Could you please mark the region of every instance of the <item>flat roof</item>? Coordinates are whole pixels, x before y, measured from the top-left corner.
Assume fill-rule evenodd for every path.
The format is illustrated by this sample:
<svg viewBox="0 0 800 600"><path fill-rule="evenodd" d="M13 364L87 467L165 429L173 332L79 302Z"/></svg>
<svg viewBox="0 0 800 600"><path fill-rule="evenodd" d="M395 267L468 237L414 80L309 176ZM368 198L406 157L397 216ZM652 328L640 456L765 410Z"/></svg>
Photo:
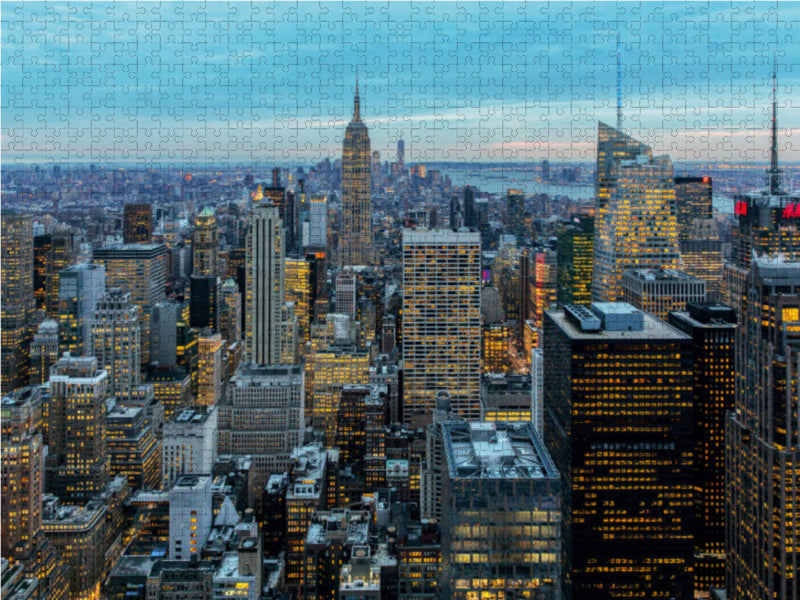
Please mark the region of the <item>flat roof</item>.
<svg viewBox="0 0 800 600"><path fill-rule="evenodd" d="M597 331L582 331L570 322L563 310L548 310L544 311L553 321L570 339L590 341L592 340L605 341L617 340L622 341L651 340L673 340L677 341L690 339L690 337L669 324L646 312L642 312L644 322L641 330L631 331L608 331L604 329Z"/></svg>

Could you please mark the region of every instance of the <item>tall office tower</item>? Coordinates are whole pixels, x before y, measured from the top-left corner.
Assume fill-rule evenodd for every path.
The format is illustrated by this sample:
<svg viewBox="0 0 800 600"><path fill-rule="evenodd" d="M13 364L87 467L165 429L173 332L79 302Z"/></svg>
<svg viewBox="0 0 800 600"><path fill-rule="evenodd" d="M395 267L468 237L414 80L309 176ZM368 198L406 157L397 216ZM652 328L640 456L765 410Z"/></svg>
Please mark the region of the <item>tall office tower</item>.
<svg viewBox="0 0 800 600"><path fill-rule="evenodd" d="M125 204L123 211L123 242L126 244L140 244L138 243L150 244L152 240L153 224L152 204L141 203L143 204Z"/></svg>
<svg viewBox="0 0 800 600"><path fill-rule="evenodd" d="M93 260L97 264L105 265L107 288L120 288L131 295L131 302L139 307L139 321L141 329L142 355L142 364L150 364L150 323L153 305L166 299L166 247L162 244L125 244L102 248L95 251Z"/></svg>
<svg viewBox="0 0 800 600"><path fill-rule="evenodd" d="M675 177L675 193L679 234L679 241L691 239L695 220L712 220L712 192L713 182L711 177Z"/></svg>
<svg viewBox="0 0 800 600"><path fill-rule="evenodd" d="M218 230L214 212L210 207L206 207L200 212L195 221L192 243L193 266L192 275L200 277L219 277L218 242Z"/></svg>
<svg viewBox="0 0 800 600"><path fill-rule="evenodd" d="M106 419L107 449L109 457L109 473L112 478L120 475L125 476L131 490L147 489L151 490L160 488L161 479L160 466L160 448L152 427L147 421L144 407L117 405L108 412Z"/></svg>
<svg viewBox="0 0 800 600"><path fill-rule="evenodd" d="M557 301L559 305L574 304L582 304L587 305L591 303L592 291L591 285L592 277L594 242L594 217L574 217L573 222L559 226L557 237Z"/></svg>
<svg viewBox="0 0 800 600"><path fill-rule="evenodd" d="M217 455L217 447L219 416L219 409L216 405L206 406L195 405L178 409L165 423L161 454L161 473L163 489L170 489L181 474L203 474L212 472Z"/></svg>
<svg viewBox="0 0 800 600"><path fill-rule="evenodd" d="M220 399L223 393L222 370L222 359L223 349L222 338L219 333L212 333L207 330L198 338L198 385L197 404L209 406L216 404Z"/></svg>
<svg viewBox="0 0 800 600"><path fill-rule="evenodd" d="M370 166L370 142L367 126L361 121L358 83L356 83L353 118L346 130L343 143L342 164L342 223L339 240L340 266L371 265L373 261L370 191L371 187Z"/></svg>
<svg viewBox="0 0 800 600"><path fill-rule="evenodd" d="M151 310L150 363L156 363L161 367L170 367L178 364L178 323L183 320L181 316L185 305L174 301L157 302Z"/></svg>
<svg viewBox="0 0 800 600"><path fill-rule="evenodd" d="M529 303L527 307L522 306L521 310L527 309L526 319L533 321L537 329L542 330L543 312L556 304L557 290L557 254L552 250L546 248L533 252L532 279L529 285Z"/></svg>
<svg viewBox="0 0 800 600"><path fill-rule="evenodd" d="M357 276L352 270L343 270L336 276L336 306L338 314L345 314L356 320L357 290Z"/></svg>
<svg viewBox="0 0 800 600"><path fill-rule="evenodd" d="M624 272L622 279L622 299L636 308L651 313L662 321L666 321L669 313L673 311L683 311L689 302L706 302L706 285L704 281L677 269L666 270L658 269L632 269Z"/></svg>
<svg viewBox="0 0 800 600"><path fill-rule="evenodd" d="M58 314L59 284L60 271L70 266L76 262L77 258L74 247L74 235L70 226L56 226L50 234L50 246L45 273L45 308L47 318L56 319Z"/></svg>
<svg viewBox="0 0 800 600"><path fill-rule="evenodd" d="M380 152L376 150L372 152L371 180L372 189L376 191L379 187L382 179L381 168L380 156Z"/></svg>
<svg viewBox="0 0 800 600"><path fill-rule="evenodd" d="M308 235L303 235L304 248L308 248L326 250L328 246L328 205L327 196L312 196L310 199L310 207L309 228Z"/></svg>
<svg viewBox="0 0 800 600"><path fill-rule="evenodd" d="M64 501L73 504L77 504L88 501L105 487L108 477L108 456L106 452L105 418L108 383L107 372L99 368L97 358L64 356L56 363L51 372L50 383L50 397L46 404L48 439L48 462L47 487Z"/></svg>
<svg viewBox="0 0 800 600"><path fill-rule="evenodd" d="M535 430L542 440L544 437L544 357L542 348L537 348L532 350L531 363L531 421Z"/></svg>
<svg viewBox="0 0 800 600"><path fill-rule="evenodd" d="M44 460L45 448L41 432L42 411L40 389L34 386L27 386L2 397L2 493L0 497L2 528L1 547L2 557L18 560L26 555L42 525L42 496L44 489Z"/></svg>
<svg viewBox="0 0 800 600"><path fill-rule="evenodd" d="M477 222L475 209L474 190L471 186L465 186L464 191L463 207L464 213L464 226L473 229L477 227Z"/></svg>
<svg viewBox="0 0 800 600"><path fill-rule="evenodd" d="M685 312L674 312L669 314L669 323L693 338L694 441L693 460L694 477L694 593L707 592L711 588L725 588L725 417L734 407L736 312L729 307L710 303L689 303Z"/></svg>
<svg viewBox="0 0 800 600"><path fill-rule="evenodd" d="M726 576L728 596L735 599L792 598L800 594L796 565L800 551L798 521L800 508L795 500L800 486L796 477L800 466L800 427L797 420L798 406L798 360L800 346L800 264L773 257L752 259L747 280L745 309L742 315L742 332L737 338L737 377L734 412L728 414L725 436L726 452Z"/></svg>
<svg viewBox="0 0 800 600"><path fill-rule="evenodd" d="M282 308L280 329L281 333L281 355L279 364L298 364L300 358L299 354L298 331L298 321L295 312L295 305L291 302L285 302Z"/></svg>
<svg viewBox="0 0 800 600"><path fill-rule="evenodd" d="M242 304L241 295L238 286L234 280L230 278L222 284L221 293L220 332L225 340L230 344L241 341L241 320Z"/></svg>
<svg viewBox="0 0 800 600"><path fill-rule="evenodd" d="M279 364L281 355L281 342L280 333L281 311L284 300L284 264L283 227L278 208L270 203L253 204L247 242L246 323L245 332L248 360L256 364Z"/></svg>
<svg viewBox="0 0 800 600"><path fill-rule="evenodd" d="M570 304L561 311L546 311L544 329L544 388L545 436L550 453L562 477L564 534L563 575L565 598L692 598L693 427L692 406L692 338L625 303L595 303L591 308Z"/></svg>
<svg viewBox="0 0 800 600"><path fill-rule="evenodd" d="M384 445L379 435L385 428L386 421L384 413L387 397L387 386L367 385L344 385L341 390L337 421L336 445L340 453L340 463L347 466L352 465L363 471L365 462L368 456L375 456L376 447L370 447L369 441L377 442L379 447Z"/></svg>
<svg viewBox="0 0 800 600"><path fill-rule="evenodd" d="M37 332L34 336L31 344L30 355L30 385L41 385L48 381L50 373L50 368L58 360L59 356L58 323L52 319L47 319L40 324Z"/></svg>
<svg viewBox="0 0 800 600"><path fill-rule="evenodd" d="M138 308L130 303L130 294L122 292L121 288L112 288L100 298L91 314L91 331L90 354L97 358L99 367L107 371L109 394L115 396L120 400L126 400L141 383L140 369L141 345Z"/></svg>
<svg viewBox="0 0 800 600"><path fill-rule="evenodd" d="M58 320L59 324L59 353L69 352L75 356L92 354L91 332L93 311L106 292L106 273L103 265L89 264L79 264L60 271L59 302Z"/></svg>
<svg viewBox="0 0 800 600"><path fill-rule="evenodd" d="M722 296L722 290L724 270L723 245L715 231L712 237L710 233L708 237L684 240L680 242L681 260L682 264L681 269L686 273L703 280L706 284L707 297L709 301L719 301Z"/></svg>
<svg viewBox="0 0 800 600"><path fill-rule="evenodd" d="M561 598L561 481L552 460L530 423L444 422L442 426L445 458L442 465L442 567L439 583L442 598L465 599L481 597L532 597L555 600Z"/></svg>
<svg viewBox="0 0 800 600"><path fill-rule="evenodd" d="M462 226L460 215L460 205L459 200L457 195L453 194L450 199L449 208L449 215L448 226L452 229L456 229Z"/></svg>
<svg viewBox="0 0 800 600"><path fill-rule="evenodd" d="M187 560L194 556L198 558L211 530L214 518L212 510L213 498L211 474L200 474L196 475L181 475L169 491L169 560Z"/></svg>
<svg viewBox="0 0 800 600"><path fill-rule="evenodd" d="M191 389L191 376L182 366L150 366L145 378L145 384L152 386L156 402L162 406L164 413L164 419L167 420L179 409L190 404L192 400Z"/></svg>
<svg viewBox="0 0 800 600"><path fill-rule="evenodd" d="M542 182L546 183L550 181L550 165L549 160L545 159L541 163L542 178Z"/></svg>
<svg viewBox="0 0 800 600"><path fill-rule="evenodd" d="M518 245L522 246L526 238L525 215L525 199L523 190L508 189L506 198L507 202L507 232L515 237Z"/></svg>
<svg viewBox="0 0 800 600"><path fill-rule="evenodd" d="M326 445L330 447L335 446L337 426L337 417L341 391L344 385L366 385L369 381L369 353L352 344L334 343L324 349L313 351L307 363L312 411L313 428L317 431L324 432Z"/></svg>
<svg viewBox="0 0 800 600"><path fill-rule="evenodd" d="M405 144L403 139L399 139L397 143L397 155L396 153L397 162L401 167L404 165L405 153Z"/></svg>
<svg viewBox="0 0 800 600"><path fill-rule="evenodd" d="M299 342L304 346L310 339L310 326L313 315L315 292L312 280L312 263L306 258L290 258L285 259L284 269L285 273L285 301L294 303L298 324L298 332Z"/></svg>
<svg viewBox="0 0 800 600"><path fill-rule="evenodd" d="M679 268L680 260L672 165L668 156L653 157L651 148L604 124L599 122L595 196L595 227L592 296L597 301L612 302L622 299L621 279L624 271L635 268Z"/></svg>
<svg viewBox="0 0 800 600"><path fill-rule="evenodd" d="M488 323L483 325L481 330L482 348L482 372L487 373L505 373L510 370L509 355L510 334L507 324L502 322Z"/></svg>
<svg viewBox="0 0 800 600"><path fill-rule="evenodd" d="M291 451L302 443L305 424L304 405L305 393L304 370L301 365L258 365L242 362L228 385L226 396L220 403L218 450L220 454L229 454L252 457L253 463L250 479L251 500L259 497L270 473L289 471Z"/></svg>
<svg viewBox="0 0 800 600"><path fill-rule="evenodd" d="M0 370L0 392L4 394L27 384L29 377L29 353L35 307L33 280L34 269L33 234L33 221L31 216L8 210L1 216L3 257L0 266L0 278L2 282L2 302L0 308L0 334L2 338Z"/></svg>
<svg viewBox="0 0 800 600"><path fill-rule="evenodd" d="M52 237L49 233L40 235L35 235L33 241L33 285L36 310L47 309L47 279L48 267L51 261L52 255Z"/></svg>
<svg viewBox="0 0 800 600"><path fill-rule="evenodd" d="M480 235L476 232L437 230L406 230L403 234L403 341L404 375L403 419L405 424L429 423L434 409L437 393L443 391L449 394L453 410L460 418L477 419L480 414L481 276Z"/></svg>
<svg viewBox="0 0 800 600"><path fill-rule="evenodd" d="M220 279L216 276L194 276L190 277L189 323L191 327L200 329L207 328L217 331L219 327L221 305L220 304Z"/></svg>

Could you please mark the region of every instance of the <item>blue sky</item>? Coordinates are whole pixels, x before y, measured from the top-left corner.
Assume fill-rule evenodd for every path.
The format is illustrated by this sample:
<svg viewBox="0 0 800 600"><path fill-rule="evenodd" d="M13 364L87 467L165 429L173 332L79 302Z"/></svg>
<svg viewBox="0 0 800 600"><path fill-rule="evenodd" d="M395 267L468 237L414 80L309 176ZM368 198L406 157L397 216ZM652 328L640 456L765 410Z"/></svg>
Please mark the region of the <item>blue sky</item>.
<svg viewBox="0 0 800 600"><path fill-rule="evenodd" d="M407 161L594 160L597 120L615 123L617 31L621 39L624 130L677 160L727 162L766 160L773 52L778 59L780 150L783 161L800 161L800 107L796 106L800 65L800 3L486 3L482 2L300 3L150 3L2 2L2 163L62 161L183 165L201 163L272 165L340 157L343 131L351 116L356 67L360 78L363 117L382 160L393 159L397 138L406 140Z"/></svg>

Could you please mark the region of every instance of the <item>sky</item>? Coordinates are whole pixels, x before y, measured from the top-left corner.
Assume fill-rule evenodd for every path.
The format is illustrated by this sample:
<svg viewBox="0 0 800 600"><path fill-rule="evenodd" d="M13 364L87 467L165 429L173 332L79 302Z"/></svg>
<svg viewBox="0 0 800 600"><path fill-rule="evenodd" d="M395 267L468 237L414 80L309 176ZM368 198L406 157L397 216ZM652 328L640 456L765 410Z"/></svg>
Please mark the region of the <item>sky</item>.
<svg viewBox="0 0 800 600"><path fill-rule="evenodd" d="M122 163L146 166L307 164L340 157L343 132L352 115L354 89L358 73L362 117L382 160L394 160L397 139L405 139L406 162L593 161L598 120L616 124L617 38L619 34L624 131L677 161L745 163L767 161L773 60L777 61L779 152L782 162L800 162L800 107L794 99L800 89L800 3L474 2L205 2L0 2L2 163Z"/></svg>

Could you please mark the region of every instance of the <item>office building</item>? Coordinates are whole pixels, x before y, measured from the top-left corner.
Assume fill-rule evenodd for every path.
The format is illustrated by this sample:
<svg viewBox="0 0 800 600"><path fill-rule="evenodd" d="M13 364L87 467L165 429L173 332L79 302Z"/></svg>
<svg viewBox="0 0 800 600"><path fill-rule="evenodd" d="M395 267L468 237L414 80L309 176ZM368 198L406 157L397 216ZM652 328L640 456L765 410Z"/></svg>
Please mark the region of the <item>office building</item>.
<svg viewBox="0 0 800 600"><path fill-rule="evenodd" d="M482 373L504 373L510 371L509 352L510 335L508 326L504 323L494 323L490 324L484 324L481 330L482 348Z"/></svg>
<svg viewBox="0 0 800 600"><path fill-rule="evenodd" d="M594 217L575 217L574 221L559 227L557 237L557 301L559 305L574 304L582 304L587 305L591 303L592 293L591 283L592 279L594 239Z"/></svg>
<svg viewBox="0 0 800 600"><path fill-rule="evenodd" d="M353 271L347 270L343 270L336 276L336 312L339 314L345 314L356 320L357 294L357 276Z"/></svg>
<svg viewBox="0 0 800 600"><path fill-rule="evenodd" d="M556 252L547 248L535 250L531 256L532 261L530 275L530 281L528 285L527 306L521 302L521 309L526 320L532 321L537 329L541 330L544 311L556 305L557 287L557 259Z"/></svg>
<svg viewBox="0 0 800 600"><path fill-rule="evenodd" d="M622 299L622 275L627 270L637 268L678 268L680 261L673 170L669 156L653 157L651 148L604 124L599 122L595 196L595 226L592 295L596 301L613 302Z"/></svg>
<svg viewBox="0 0 800 600"><path fill-rule="evenodd" d="M153 304L151 318L150 363L156 363L162 367L170 367L178 364L179 329L179 324L184 320L182 314L187 305L178 302L170 301L165 301Z"/></svg>
<svg viewBox="0 0 800 600"><path fill-rule="evenodd" d="M569 305L562 311L546 311L544 329L544 429L547 446L562 477L564 541L563 574L565 599L641 597L692 598L693 543L692 538L693 486L692 337L625 303L595 303L590 306Z"/></svg>
<svg viewBox="0 0 800 600"><path fill-rule="evenodd" d="M370 140L367 128L361 119L358 83L356 83L353 117L345 132L342 155L342 222L339 241L340 266L369 265L373 264L372 230L371 225L371 207Z"/></svg>
<svg viewBox="0 0 800 600"><path fill-rule="evenodd" d="M673 311L684 311L688 302L706 302L706 282L677 269L631 269L623 273L622 282L622 299L636 308L649 313L666 322L669 313Z"/></svg>
<svg viewBox="0 0 800 600"><path fill-rule="evenodd" d="M703 280L706 284L706 292L708 301L719 301L722 293L724 269L723 244L716 231L710 231L706 228L707 233L701 238L682 240L680 244L681 260L682 264L681 270L690 275Z"/></svg>
<svg viewBox="0 0 800 600"><path fill-rule="evenodd" d="M52 256L52 237L49 233L48 234L35 235L33 239L33 286L36 310L47 309L47 275L48 269ZM69 265L63 265L62 269Z"/></svg>
<svg viewBox="0 0 800 600"><path fill-rule="evenodd" d="M153 224L153 219L152 206L143 202L142 204L125 204L123 211L123 242L126 244L150 244L152 240Z"/></svg>
<svg viewBox="0 0 800 600"><path fill-rule="evenodd" d="M70 352L73 356L90 355L92 351L91 329L93 312L106 292L106 275L103 265L87 264L79 264L60 271L59 302L59 353Z"/></svg>
<svg viewBox="0 0 800 600"><path fill-rule="evenodd" d="M170 489L181 474L206 474L212 472L217 453L219 411L216 406L195 406L180 408L165 422L161 457L162 487L166 490Z"/></svg>
<svg viewBox="0 0 800 600"><path fill-rule="evenodd" d="M230 278L223 283L221 290L220 332L224 340L231 344L236 343L241 341L241 325L242 303L241 295L238 286L234 280Z"/></svg>
<svg viewBox="0 0 800 600"><path fill-rule="evenodd" d="M253 205L247 241L246 323L245 334L248 360L256 364L279 364L281 356L281 312L284 301L284 266L283 225L279 215L278 207L270 204L259 203Z"/></svg>
<svg viewBox="0 0 800 600"><path fill-rule="evenodd" d="M252 457L253 467L250 478L251 498L258 498L270 474L286 471L290 465L291 451L302 443L305 424L304 406L305 394L304 369L299 365L257 365L250 363L242 363L229 383L226 396L219 404L219 429L218 450L220 454Z"/></svg>
<svg viewBox="0 0 800 600"><path fill-rule="evenodd" d="M105 487L108 477L108 456L106 450L105 420L108 389L108 376L106 371L99 368L97 358L65 356L59 360L51 370L49 399L45 404L48 445L48 460L47 489L68 503L80 503L88 501Z"/></svg>
<svg viewBox="0 0 800 600"><path fill-rule="evenodd" d="M163 408L164 418L168 420L174 412L190 403L191 399L191 377L183 367L177 366L151 366L145 377L145 384L152 387L155 400Z"/></svg>
<svg viewBox="0 0 800 600"><path fill-rule="evenodd" d="M316 295L313 279L313 263L306 258L286 258L285 263L285 301L294 303L298 324L298 341L303 345L310 340L310 326L313 315L314 300Z"/></svg>
<svg viewBox="0 0 800 600"><path fill-rule="evenodd" d="M736 313L729 307L711 303L688 303L685 312L669 313L669 323L693 338L693 398L694 432L693 466L694 510L694 561L693 572L695 593L703 593L712 588L725 588L725 416L734 409Z"/></svg>
<svg viewBox="0 0 800 600"><path fill-rule="evenodd" d="M141 382L140 368L141 346L141 339L139 323L139 310L130 303L130 294L124 292L119 288L112 288L100 298L91 314L91 354L97 358L99 367L108 373L109 394L126 401Z"/></svg>
<svg viewBox="0 0 800 600"><path fill-rule="evenodd" d="M404 377L403 423L429 423L438 392L448 392L454 413L468 419L478 419L480 414L481 321L481 280L480 237L478 232L437 230L406 230L403 234L403 341Z"/></svg>
<svg viewBox="0 0 800 600"><path fill-rule="evenodd" d="M193 275L190 279L189 327L200 329L209 328L214 331L218 331L220 323L221 299L221 286L219 278L215 276L202 277Z"/></svg>
<svg viewBox="0 0 800 600"><path fill-rule="evenodd" d="M303 234L304 248L324 250L328 249L328 203L327 196L314 195L310 197L308 232Z"/></svg>
<svg viewBox="0 0 800 600"><path fill-rule="evenodd" d="M520 246L524 245L527 234L525 222L525 199L523 190L508 189L506 194L507 210L507 232L516 239L516 243Z"/></svg>
<svg viewBox="0 0 800 600"><path fill-rule="evenodd" d="M42 526L42 495L44 491L44 465L45 447L41 431L42 401L39 388L27 385L3 397L0 407L2 411L2 491L0 498L2 525L1 549L3 558L13 558L18 561L27 554Z"/></svg>
<svg viewBox="0 0 800 600"><path fill-rule="evenodd" d="M58 324L55 320L45 319L39 326L31 344L30 355L30 385L40 385L45 383L49 380L50 370L60 356L59 351L58 328Z"/></svg>
<svg viewBox="0 0 800 600"><path fill-rule="evenodd" d="M479 597L508 597L529 595L539 598L561 598L560 580L561 532L561 481L553 463L530 423L444 422L442 426L445 459L442 465L442 566L439 582L441 597L463 599Z"/></svg>
<svg viewBox="0 0 800 600"><path fill-rule="evenodd" d="M180 475L169 492L169 560L188 560L192 557L200 557L203 546L208 538L213 523L212 502L212 476L208 474L186 475Z"/></svg>
<svg viewBox="0 0 800 600"><path fill-rule="evenodd" d="M481 420L490 421L531 421L531 377L525 374L511 373L502 374L496 373L487 373L482 376L481 385Z"/></svg>
<svg viewBox="0 0 800 600"><path fill-rule="evenodd" d="M477 228L478 224L477 222L475 209L474 190L471 186L465 186L464 191L463 206L464 226L468 228Z"/></svg>
<svg viewBox="0 0 800 600"><path fill-rule="evenodd" d="M206 331L198 338L198 384L197 403L205 406L216 404L222 396L223 390L223 373L222 369L223 353L222 336L218 333L211 333Z"/></svg>
<svg viewBox="0 0 800 600"><path fill-rule="evenodd" d="M96 250L93 259L95 263L105 267L107 288L121 288L124 292L129 293L131 303L139 307L139 321L141 330L142 364L150 364L150 346L151 342L150 325L153 305L166 300L166 247L162 244L154 244L140 243L109 246Z"/></svg>
<svg viewBox="0 0 800 600"><path fill-rule="evenodd" d="M160 488L161 481L160 464L160 448L151 425L147 421L145 408L135 406L126 406L117 404L106 415L106 449L109 456L109 473L112 478L120 475L125 477L131 490Z"/></svg>
<svg viewBox="0 0 800 600"><path fill-rule="evenodd" d="M0 392L6 394L29 383L29 355L35 307L33 279L34 270L33 245L33 220L31 216L18 213L7 209L1 217L3 258L0 265L0 274L3 296L0 308L0 333L2 337L0 369Z"/></svg>
<svg viewBox="0 0 800 600"><path fill-rule="evenodd" d="M712 195L713 181L711 177L705 176L691 176L689 177L675 177L675 192L679 237L680 241L691 239L695 220L712 220Z"/></svg>
<svg viewBox="0 0 800 600"><path fill-rule="evenodd" d="M728 414L725 434L726 502L725 507L726 545L726 585L728 597L737 599L790 598L798 594L798 575L795 568L800 550L800 534L797 528L800 508L795 500L798 490L797 472L800 466L800 427L797 420L798 402L797 378L800 341L800 263L774 257L752 259L746 285L745 310L741 317L742 331L737 340L737 364L742 370L737 376L734 411Z"/></svg>
<svg viewBox="0 0 800 600"><path fill-rule="evenodd" d="M60 225L53 228L52 233L34 236L34 291L37 309L44 309L47 317L52 319L57 318L58 308L59 272L73 264L76 259L74 248L74 236L70 227Z"/></svg>
<svg viewBox="0 0 800 600"><path fill-rule="evenodd" d="M192 251L193 265L192 274L197 277L216 277L220 275L220 269L218 255L218 231L214 212L210 207L206 207L200 212L195 221L192 243Z"/></svg>

